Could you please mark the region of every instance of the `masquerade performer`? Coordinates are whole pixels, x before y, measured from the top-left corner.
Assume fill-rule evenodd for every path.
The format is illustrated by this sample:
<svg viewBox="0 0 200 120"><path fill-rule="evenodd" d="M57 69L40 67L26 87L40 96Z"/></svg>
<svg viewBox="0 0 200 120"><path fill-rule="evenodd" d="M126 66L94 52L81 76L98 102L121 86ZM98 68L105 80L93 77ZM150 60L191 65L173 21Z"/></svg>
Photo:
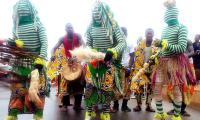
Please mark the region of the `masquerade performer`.
<svg viewBox="0 0 200 120"><path fill-rule="evenodd" d="M134 59L134 52L133 47L129 46L127 46L127 47L124 51L122 59L122 63L123 69L122 67L123 71L124 77L121 77L126 80L122 80L123 82L124 88L123 86L124 90L124 93L123 100L121 108L122 111L126 112L130 112L132 110L126 105L128 104L128 100L130 100L131 91L130 90L131 81L129 75L130 77L130 71L132 67ZM117 100L113 102L115 103L114 104L112 110L111 108L111 112L115 113L116 112L119 110L119 101ZM127 29L125 27L121 27L122 30L126 37L127 37Z"/></svg>
<svg viewBox="0 0 200 120"><path fill-rule="evenodd" d="M172 120L181 120L180 114L181 110L182 100L186 103L188 102L187 96L190 91L190 85L194 85L196 81L189 63L188 57L184 54L186 50L187 46L187 30L185 26L179 23L178 18L178 9L176 8L176 4L175 0L169 0L165 2L165 5L167 9L165 15L165 22L166 22L168 26L163 30L162 36L162 40L161 44L163 48L163 50L160 54L159 62L154 71L153 72L152 78L154 90L155 98L156 102L157 112L154 117L157 119L162 120L167 118L167 114L163 111L162 98L162 92L163 84L167 84L168 86L168 95L170 95L173 100L174 104L174 115L172 116Z"/></svg>
<svg viewBox="0 0 200 120"><path fill-rule="evenodd" d="M17 114L29 113L34 114L34 120L42 120L43 114L43 110L45 102L45 95L48 95L49 91L49 85L47 82L45 71L45 59L47 59L47 40L45 30L39 18L36 10L29 0L19 0L14 7L13 20L14 26L13 31L14 39L8 40L8 44L16 46L21 48L24 52L28 52L39 57L37 58L30 59L30 57L19 57L15 62L14 60L14 65L12 71L17 75L17 79L19 79L19 82L13 83L11 86L11 91L12 91L10 100L9 105L8 115L5 120L17 120Z"/></svg>
<svg viewBox="0 0 200 120"><path fill-rule="evenodd" d="M75 67L80 67L79 70L75 71L67 71L69 70L68 68L72 69L74 64L75 66L77 63L76 59L71 55L70 50L72 50L83 45L84 45L80 35L74 32L74 31L73 27L71 23L68 23L66 26L65 31L66 29L66 35L60 39L53 49L52 54L53 55L51 60L49 64L48 65L48 74L51 80L55 80L57 77L58 93L61 99L61 103L60 107L66 107L70 105L70 95L73 94L75 99L74 104L74 110L83 110L82 106L81 108L82 95L84 91L85 82L84 75L82 71L79 71L82 69L79 64ZM78 74L75 76L71 76L75 78L69 78L70 75L73 75L73 73ZM72 65L70 68L70 64Z"/></svg>
<svg viewBox="0 0 200 120"><path fill-rule="evenodd" d="M90 62L86 68L86 82L85 101L87 110L85 116L85 120L89 120L96 115L92 110L93 105L100 104L104 105L103 106L103 111L100 115L101 119L104 120L110 120L110 103L113 98L120 94L122 94L121 77L121 59L123 51L126 45L125 37L123 32L121 30L117 23L113 18L113 14L110 9L109 6L104 3L100 2L102 1L97 1L94 8L92 12L92 21L87 31L87 45L91 48L100 52L106 53L104 60L94 60Z"/></svg>
<svg viewBox="0 0 200 120"><path fill-rule="evenodd" d="M150 28L146 30L145 34L146 38L145 40L141 40L138 46L137 48L136 46L135 59L135 63L134 61L135 68L133 72L133 76L135 76L143 66L144 64L144 63L148 62L149 58L155 53L156 48L152 45L154 33L153 29ZM137 84L139 87L140 88L136 91L135 92L137 102L137 106L134 108L132 109L136 112L142 111L141 110L142 100L142 96L144 93L144 88L145 82L142 81L149 81L147 82L146 83L146 111L151 112L155 112L155 110L151 108L152 97L153 91L152 93L151 78L150 78L152 71L152 66L145 71L145 72L139 79L137 83Z"/></svg>

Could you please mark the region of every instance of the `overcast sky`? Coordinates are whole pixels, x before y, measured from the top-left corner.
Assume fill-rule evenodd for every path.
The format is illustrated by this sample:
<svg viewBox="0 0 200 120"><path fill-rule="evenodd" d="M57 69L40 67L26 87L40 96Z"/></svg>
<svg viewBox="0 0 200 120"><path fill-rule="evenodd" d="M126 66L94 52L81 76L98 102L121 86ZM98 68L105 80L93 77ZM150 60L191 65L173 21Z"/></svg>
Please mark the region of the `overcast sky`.
<svg viewBox="0 0 200 120"><path fill-rule="evenodd" d="M66 23L71 22L74 26L75 31L79 33L84 37L85 32L91 20L91 10L95 0L31 0L34 4L38 11L41 19L46 28L47 32L49 47L49 52L55 44L59 38L65 34L64 28ZM144 36L145 29L150 27L154 29L156 38L160 38L163 27L166 25L163 21L163 17L165 10L163 4L163 0L101 0L106 1L109 5L114 13L114 17L118 22L120 26L127 27L128 31L128 42L134 45L136 44L136 41L139 36ZM199 28L200 26L200 0L177 0L177 5L179 9L180 13L179 17L179 21L188 27L189 34L188 38L193 40L195 34L200 32ZM13 6L17 0L0 0L0 38L6 38L11 37L12 27L12 10Z"/></svg>

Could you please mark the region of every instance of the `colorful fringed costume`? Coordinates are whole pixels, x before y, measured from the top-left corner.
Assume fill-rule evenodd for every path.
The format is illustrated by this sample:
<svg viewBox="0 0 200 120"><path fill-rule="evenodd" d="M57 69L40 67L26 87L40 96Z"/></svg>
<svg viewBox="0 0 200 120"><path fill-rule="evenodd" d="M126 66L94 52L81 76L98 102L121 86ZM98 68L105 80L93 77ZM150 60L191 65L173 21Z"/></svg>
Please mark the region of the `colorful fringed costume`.
<svg viewBox="0 0 200 120"><path fill-rule="evenodd" d="M35 120L41 120L43 116L43 111L45 100L45 96L49 92L47 89L49 85L46 78L45 69L45 60L47 57L47 41L46 37L45 30L37 15L37 12L33 5L27 0L19 0L14 7L13 19L14 23L13 33L15 38L7 41L9 45L16 45L17 47L21 47L23 51L31 53L40 57L31 59L24 57L18 58L13 67L13 72L16 73L20 82L14 83L11 86L11 92L12 90L9 106L8 116L7 116L6 120L17 120L17 114L29 113L34 114ZM36 97L31 96L32 94L36 94Z"/></svg>
<svg viewBox="0 0 200 120"><path fill-rule="evenodd" d="M144 87L145 83L147 85L146 94L146 105L150 107L151 105L153 91L152 93L151 79L150 77L151 75L153 66L149 66L143 75L139 77L139 79L135 81L132 81L132 85L131 88L135 88L133 90L136 96L137 101L137 105L139 105L134 109L138 108L139 110L142 103L142 97L141 99L143 92L144 94ZM140 41L140 42L136 48L135 55L134 67L135 66L134 72L133 70L131 74L132 77L136 75L139 71L142 67L143 68L144 63L145 63L151 58L149 57L153 55L157 52L157 48L152 45L149 47L146 46L146 40L145 40Z"/></svg>
<svg viewBox="0 0 200 120"><path fill-rule="evenodd" d="M165 3L167 10L165 14L165 21L168 25L163 31L162 36L162 40L161 45L166 48L161 52L161 53L158 64L154 70L154 72L152 76L152 80L154 88L155 99L156 101L157 113L154 117L158 119L166 119L167 116L165 112L164 114L162 103L162 90L163 84L167 84L168 86L168 94L170 91L171 98L173 99L174 103L174 114L172 118L172 120L181 120L180 114L182 101L186 101L188 97L184 97L181 95L187 95L191 92L190 89L190 85L196 84L195 83L195 78L192 72L187 56L183 55L186 50L187 44L187 31L186 27L178 22L178 10L176 7L175 2L174 0L170 0Z"/></svg>
<svg viewBox="0 0 200 120"><path fill-rule="evenodd" d="M116 95L120 93L121 95L122 93L121 78L120 74L121 68L121 58L124 48L126 44L124 35L117 23L113 19L113 15L108 5L105 4L99 1L97 1L92 14L93 18L92 22L87 31L87 45L91 48L104 53L109 54L109 52L112 56L112 64L110 67L106 65L105 61L98 60L94 60L90 62L86 68L86 82L85 101L87 109L85 119L88 120L95 114L92 114L92 109L93 105L102 104L103 106L103 112L101 115L101 119L104 120L110 120L109 110L111 100L113 100L115 96Z"/></svg>
<svg viewBox="0 0 200 120"><path fill-rule="evenodd" d="M183 95L183 99L185 100L182 101L181 110L181 115L184 116L191 116L189 115L191 114L187 113L186 108L189 103L190 103L192 96L191 96L194 92L194 87L196 86L190 85L190 86L189 90L186 86L186 88L183 88L186 90L182 93L186 93ZM188 40L187 43L187 49L185 54L186 54L189 59L189 63L193 74L193 77L194 75L196 80L196 78L195 71L193 63L193 59L192 57L194 53L194 51L192 41ZM168 92L169 98L174 105L172 94L171 89L168 89ZM174 113L174 110L172 110L168 112L169 115ZM187 97L186 95L187 93Z"/></svg>

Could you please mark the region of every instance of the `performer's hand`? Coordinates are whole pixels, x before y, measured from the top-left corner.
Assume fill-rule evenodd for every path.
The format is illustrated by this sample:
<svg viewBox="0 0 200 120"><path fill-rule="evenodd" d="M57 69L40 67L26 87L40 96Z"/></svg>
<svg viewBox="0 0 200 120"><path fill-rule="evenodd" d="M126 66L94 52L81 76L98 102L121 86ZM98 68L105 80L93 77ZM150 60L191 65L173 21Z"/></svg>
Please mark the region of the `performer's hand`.
<svg viewBox="0 0 200 120"><path fill-rule="evenodd" d="M43 69L43 66L39 64L37 64L34 66L36 70L37 68L39 71Z"/></svg>
<svg viewBox="0 0 200 120"><path fill-rule="evenodd" d="M131 69L130 68L126 68L125 73L125 77L129 77L131 72Z"/></svg>
<svg viewBox="0 0 200 120"><path fill-rule="evenodd" d="M151 55L150 58L150 60L154 60L157 56L155 55Z"/></svg>
<svg viewBox="0 0 200 120"><path fill-rule="evenodd" d="M21 39L17 39L16 38L15 43L18 48L23 48L24 44L24 43Z"/></svg>
<svg viewBox="0 0 200 120"><path fill-rule="evenodd" d="M161 43L162 47L162 50L165 50L168 46L168 41L165 39L163 39Z"/></svg>
<svg viewBox="0 0 200 120"><path fill-rule="evenodd" d="M112 52L108 51L107 51L104 59L104 63L105 61L106 63L112 60L113 54Z"/></svg>
<svg viewBox="0 0 200 120"><path fill-rule="evenodd" d="M50 61L55 61L55 56L52 56L50 59Z"/></svg>
<svg viewBox="0 0 200 120"><path fill-rule="evenodd" d="M35 64L35 68L39 70L41 70L45 65L46 67L46 61L45 60L41 58L37 58L34 63Z"/></svg>
<svg viewBox="0 0 200 120"><path fill-rule="evenodd" d="M161 40L157 39L155 40L154 40L152 44L154 45L152 46L158 47L162 47L161 42Z"/></svg>

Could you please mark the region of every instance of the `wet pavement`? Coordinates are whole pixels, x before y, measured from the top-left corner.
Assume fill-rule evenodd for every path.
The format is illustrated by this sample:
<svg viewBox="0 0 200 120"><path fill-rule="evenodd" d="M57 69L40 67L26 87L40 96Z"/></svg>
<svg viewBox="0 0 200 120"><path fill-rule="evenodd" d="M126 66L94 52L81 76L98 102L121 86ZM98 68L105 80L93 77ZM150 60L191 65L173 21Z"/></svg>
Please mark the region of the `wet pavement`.
<svg viewBox="0 0 200 120"><path fill-rule="evenodd" d="M78 112L74 112L73 107L74 106L70 106L67 110L61 109L58 106L59 103L58 100L55 95L56 93L55 89L52 89L50 97L46 99L46 101L44 113L44 120L84 120L84 111ZM145 105L143 105L143 111L139 112L133 112L125 113L120 111L114 114L112 114L112 120L153 120L153 113L149 113L145 111ZM4 118L7 114L7 108L9 100L10 92L8 88L9 87L4 87L0 82L0 120L3 120ZM183 120L200 120L200 111L188 107L187 110L191 115L191 117L183 117ZM19 119L17 120L32 120L32 116L34 115L19 115ZM170 103L166 102L164 102L164 110L167 111L171 109L172 107L172 105ZM129 107L132 108L134 107L136 102L135 99L131 99L129 102ZM155 108L154 101L152 104L153 108ZM73 97L71 100L73 104Z"/></svg>

